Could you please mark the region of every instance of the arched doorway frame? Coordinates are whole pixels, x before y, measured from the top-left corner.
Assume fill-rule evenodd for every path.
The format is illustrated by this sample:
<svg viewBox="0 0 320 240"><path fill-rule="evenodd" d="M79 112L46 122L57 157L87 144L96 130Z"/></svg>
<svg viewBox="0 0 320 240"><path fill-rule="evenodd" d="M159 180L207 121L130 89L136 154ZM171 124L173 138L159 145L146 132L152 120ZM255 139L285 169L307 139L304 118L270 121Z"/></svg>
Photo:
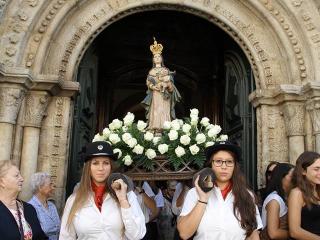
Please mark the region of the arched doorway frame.
<svg viewBox="0 0 320 240"><path fill-rule="evenodd" d="M46 84L57 83L67 88L69 83L75 80L78 65L85 51L98 34L115 21L129 15L143 11L164 10L182 11L202 17L223 29L241 47L249 61L255 77L256 90L250 97L257 110L257 120L258 170L261 174L264 165L270 160L274 160L279 151L283 151L280 160L287 161L287 150L283 150L279 143L293 136L292 145L297 140L295 136L299 135L299 144L303 134L302 127L297 133L295 125L303 126L300 121L304 116L304 105L292 103L285 104L283 114L280 105L286 101L299 101L291 93L296 94L296 86L320 79L320 69L315 68L320 65L319 50L313 50L314 46L319 48L316 29L319 25L319 16L314 2L270 0L229 0L225 1L203 0L170 0L154 2L153 0L94 0L90 1L80 0L56 0L54 1L25 1L21 3L16 1L9 1L2 18L9 22L8 27L2 31L3 49L5 57L2 61L1 72L9 72L11 67L17 67L30 79L31 83L42 82ZM48 107L47 119L42 124L42 130L50 124L50 116L59 121L63 107L69 111L69 119L65 117L65 124L70 124L72 116L72 99L67 97L63 99L54 96ZM57 155L62 162L67 160L68 137L59 143L60 134L58 130L55 134L53 155ZM48 161L45 155L50 142L39 147L39 158ZM292 106L295 110L297 118L287 118L289 124L284 124L284 119ZM50 134L43 130L40 138L46 140ZM292 85L284 93L281 84ZM65 171L62 166L62 172L58 173L63 182ZM28 5L28 15L19 9L24 9L24 5ZM310 136L307 145L312 145ZM27 27L28 31L20 30ZM269 116L273 121L268 121ZM20 74L19 70L15 76ZM284 127L288 129L285 133Z"/></svg>

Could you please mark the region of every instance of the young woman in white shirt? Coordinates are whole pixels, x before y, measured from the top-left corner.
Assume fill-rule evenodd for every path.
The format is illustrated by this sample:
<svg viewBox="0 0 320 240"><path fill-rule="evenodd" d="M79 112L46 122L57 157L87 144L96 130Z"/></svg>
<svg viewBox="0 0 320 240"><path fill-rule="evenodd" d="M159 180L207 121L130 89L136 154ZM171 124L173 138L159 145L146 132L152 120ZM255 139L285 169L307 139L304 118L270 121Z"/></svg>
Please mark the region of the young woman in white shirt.
<svg viewBox="0 0 320 240"><path fill-rule="evenodd" d="M244 175L242 173L238 162L241 156L241 151L239 147L228 141L222 141L214 143L214 145L206 149L206 157L208 162L216 176L215 187L205 194L198 185L199 177L195 179L195 188L190 189L187 195L178 222L178 230L182 239L187 239L191 237L195 234L193 240L227 240L237 240L248 239L255 240L259 239L259 230L262 226L260 215L253 195L247 186Z"/></svg>
<svg viewBox="0 0 320 240"><path fill-rule="evenodd" d="M262 208L262 217L263 229L260 235L261 240L278 239L288 239L289 237L287 214L288 209L287 206L287 197L290 191L291 187L291 180L294 166L288 163L278 163L274 169L271 176L266 192L267 196L264 200Z"/></svg>
<svg viewBox="0 0 320 240"><path fill-rule="evenodd" d="M111 146L107 142L99 142L88 143L85 149L84 158L85 163L83 169L82 177L77 191L68 198L63 214L59 239L63 240L76 239L82 240L91 239L107 239L111 240L126 239L141 239L144 235L146 230L144 216L139 205L135 194L131 191L127 194L127 184L121 179L115 180L121 185L121 189L114 189L116 197L112 196L106 184L108 176L112 173L112 161L117 159L117 155L113 153Z"/></svg>

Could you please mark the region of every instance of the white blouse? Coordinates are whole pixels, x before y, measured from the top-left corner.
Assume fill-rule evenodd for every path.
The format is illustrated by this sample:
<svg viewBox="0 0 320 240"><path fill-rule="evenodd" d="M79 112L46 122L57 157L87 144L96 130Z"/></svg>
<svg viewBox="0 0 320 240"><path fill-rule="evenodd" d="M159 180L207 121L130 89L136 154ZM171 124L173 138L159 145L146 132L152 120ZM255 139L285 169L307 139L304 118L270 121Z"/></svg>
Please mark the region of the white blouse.
<svg viewBox="0 0 320 240"><path fill-rule="evenodd" d="M233 210L234 196L231 191L224 200L219 187L214 187L214 189L210 191L210 194L206 208L206 209L198 227L194 240L238 240L244 240L246 237L246 232L241 226L238 220L234 215ZM192 188L188 193L185 200L180 216L185 216L189 214L198 202L198 195L195 188ZM259 212L256 205L256 211L257 229L262 229L262 224Z"/></svg>
<svg viewBox="0 0 320 240"><path fill-rule="evenodd" d="M67 220L72 206L75 199L75 193L68 198L61 221L60 240L69 240L73 239L86 240L114 240L131 239L129 240L142 239L146 232L145 220L135 194L131 191L127 195L130 207L126 209L120 207L116 201L108 194L104 200L100 213L99 209L95 205L93 196L90 196L88 203L77 212L69 229L67 225Z"/></svg>
<svg viewBox="0 0 320 240"><path fill-rule="evenodd" d="M266 207L269 202L273 200L276 200L278 203L280 207L279 216L280 219L282 217L287 213L288 209L286 204L283 200L278 194L275 190L266 197L266 198L263 203L262 210L262 222L264 227L262 228L265 228L267 224L267 214Z"/></svg>

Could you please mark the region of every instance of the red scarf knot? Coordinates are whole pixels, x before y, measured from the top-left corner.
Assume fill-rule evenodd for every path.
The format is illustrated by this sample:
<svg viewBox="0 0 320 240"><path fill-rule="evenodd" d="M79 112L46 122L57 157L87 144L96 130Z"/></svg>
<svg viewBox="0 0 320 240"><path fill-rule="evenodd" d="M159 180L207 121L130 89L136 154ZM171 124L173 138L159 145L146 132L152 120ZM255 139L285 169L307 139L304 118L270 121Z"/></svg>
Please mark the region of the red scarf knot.
<svg viewBox="0 0 320 240"><path fill-rule="evenodd" d="M103 185L97 186L92 180L91 182L91 186L94 193L94 199L95 203L101 213L101 209L103 202L103 196L105 193L106 192L105 185Z"/></svg>

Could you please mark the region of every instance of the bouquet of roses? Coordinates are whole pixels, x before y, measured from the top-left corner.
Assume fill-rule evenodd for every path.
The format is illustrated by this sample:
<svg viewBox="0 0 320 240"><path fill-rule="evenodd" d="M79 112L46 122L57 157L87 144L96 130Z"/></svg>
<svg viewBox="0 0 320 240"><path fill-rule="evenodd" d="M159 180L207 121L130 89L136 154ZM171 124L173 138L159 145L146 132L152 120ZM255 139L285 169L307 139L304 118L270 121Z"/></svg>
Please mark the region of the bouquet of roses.
<svg viewBox="0 0 320 240"><path fill-rule="evenodd" d="M205 162L204 148L213 145L215 141L222 141L228 139L227 135L219 135L222 128L218 125L210 124L210 120L204 116L199 122L198 109L190 109L190 117L183 119L176 119L170 122L165 122L161 136L155 136L155 134L147 129L147 123L140 120L137 123L134 121L135 115L129 112L122 120L114 119L103 131L102 135L98 134L94 137L93 141L108 141L113 147L114 151L119 153L118 164L128 166L137 165L148 170L153 170L154 158L158 155L165 155L172 167L176 170L184 163L189 162L199 168L203 166Z"/></svg>

